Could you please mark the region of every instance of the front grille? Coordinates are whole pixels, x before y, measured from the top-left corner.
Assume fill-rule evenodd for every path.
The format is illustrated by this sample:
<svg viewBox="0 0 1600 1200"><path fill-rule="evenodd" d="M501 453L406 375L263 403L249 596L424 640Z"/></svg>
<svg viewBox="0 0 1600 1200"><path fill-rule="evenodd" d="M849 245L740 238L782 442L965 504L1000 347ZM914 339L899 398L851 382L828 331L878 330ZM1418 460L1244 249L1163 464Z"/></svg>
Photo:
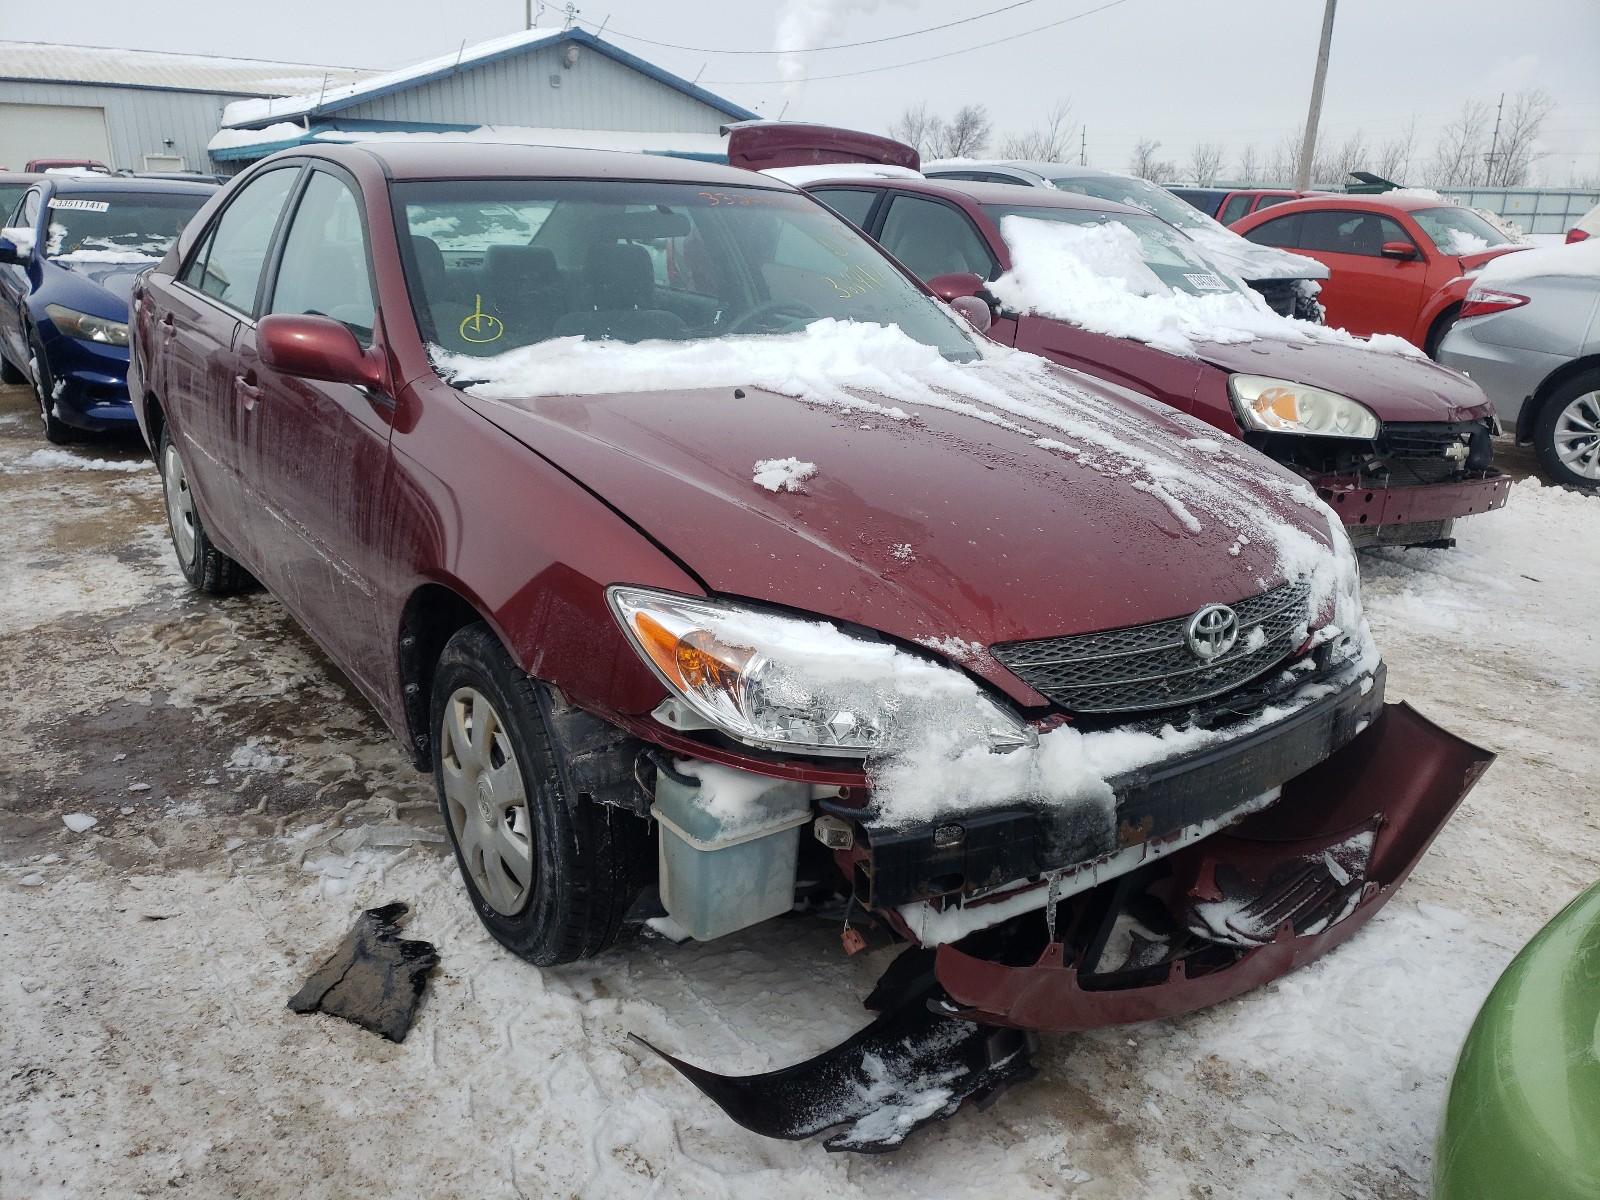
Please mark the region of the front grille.
<svg viewBox="0 0 1600 1200"><path fill-rule="evenodd" d="M1368 468L1368 472L1387 471L1389 486L1424 485L1462 478L1487 466L1492 456L1492 445L1486 420L1451 424L1386 424L1377 440L1373 462Z"/></svg>
<svg viewBox="0 0 1600 1200"><path fill-rule="evenodd" d="M1309 584L1302 578L1231 605L1239 620L1239 633L1233 649L1218 658L1203 663L1188 650L1186 635L1187 616L1142 625L1082 635L996 645L991 648L994 657L1035 690L1066 711L1078 713L1112 713L1169 708L1216 696L1243 684L1273 667L1297 649L1297 632L1306 626Z"/></svg>

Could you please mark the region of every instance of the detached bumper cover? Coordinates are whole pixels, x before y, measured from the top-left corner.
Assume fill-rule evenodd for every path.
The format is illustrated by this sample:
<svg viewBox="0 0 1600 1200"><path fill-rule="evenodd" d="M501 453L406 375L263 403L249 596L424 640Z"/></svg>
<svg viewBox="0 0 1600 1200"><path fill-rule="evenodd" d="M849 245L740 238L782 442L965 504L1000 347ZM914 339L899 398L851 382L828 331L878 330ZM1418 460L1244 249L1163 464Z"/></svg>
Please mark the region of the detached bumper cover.
<svg viewBox="0 0 1600 1200"><path fill-rule="evenodd" d="M1206 1007L1270 981L1320 956L1356 932L1393 895L1494 756L1440 729L1403 704L1385 706L1380 718L1339 752L1291 781L1274 806L1153 866L1072 898L1057 911L1056 938L1048 937L1043 917L1024 918L937 949L936 978L948 997L944 1012L971 1021L1036 1030L1073 1031L1164 1018ZM1128 949L1113 944L1120 927Z"/></svg>

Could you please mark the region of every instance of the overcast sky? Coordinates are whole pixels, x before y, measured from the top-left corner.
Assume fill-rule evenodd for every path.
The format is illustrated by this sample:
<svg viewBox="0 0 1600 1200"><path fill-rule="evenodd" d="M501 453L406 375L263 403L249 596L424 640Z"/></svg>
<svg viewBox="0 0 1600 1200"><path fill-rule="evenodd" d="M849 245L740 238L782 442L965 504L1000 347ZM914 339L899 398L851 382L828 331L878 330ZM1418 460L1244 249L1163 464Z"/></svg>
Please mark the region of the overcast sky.
<svg viewBox="0 0 1600 1200"><path fill-rule="evenodd" d="M1089 162L1122 168L1139 137L1158 138L1162 156L1183 160L1197 140L1221 141L1231 161L1250 142L1264 151L1304 119L1323 0L1027 0L984 20L870 46L784 57L772 53L783 29L790 41L823 45L886 38L1003 7L1009 0L676 0L584 0L577 15L588 28L605 21L608 40L763 113L882 130L908 105L923 101L946 115L967 102L987 105L998 133L1026 130L1057 98L1071 98L1073 119L1087 125ZM1537 169L1553 184L1600 172L1600 2L1584 0L1341 0L1336 21L1321 136L1337 140L1359 130L1374 144L1397 134L1414 114L1424 151L1468 98L1494 105L1501 93L1540 86L1558 102L1543 139L1548 153ZM276 0L269 5L193 0L76 0L69 9L16 2L0 11L0 38L57 41L367 67L395 67L522 27L523 0ZM560 26L560 7L549 5L539 24ZM622 35L694 47L693 51L667 49ZM937 61L886 70L873 69L935 56ZM807 74L803 83L780 82L798 69Z"/></svg>

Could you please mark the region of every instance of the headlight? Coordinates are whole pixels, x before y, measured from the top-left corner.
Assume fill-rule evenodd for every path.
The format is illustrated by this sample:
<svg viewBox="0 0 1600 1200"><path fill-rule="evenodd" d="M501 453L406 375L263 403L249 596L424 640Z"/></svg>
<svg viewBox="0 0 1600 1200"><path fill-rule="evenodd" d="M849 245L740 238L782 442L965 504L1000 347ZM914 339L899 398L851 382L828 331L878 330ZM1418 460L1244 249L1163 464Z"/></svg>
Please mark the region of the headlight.
<svg viewBox="0 0 1600 1200"><path fill-rule="evenodd" d="M1038 744L1035 730L982 691L967 675L890 646L847 635L831 624L766 613L736 605L616 585L607 591L612 610L637 650L667 687L707 726L752 746L842 756L888 755L936 726L1001 751Z"/></svg>
<svg viewBox="0 0 1600 1200"><path fill-rule="evenodd" d="M128 345L128 324L73 310L60 305L50 304L45 307L46 315L61 333L67 336L96 343L123 346Z"/></svg>
<svg viewBox="0 0 1600 1200"><path fill-rule="evenodd" d="M1295 433L1368 440L1375 439L1381 426L1378 417L1361 403L1339 394L1291 381L1245 374L1230 375L1229 387L1242 422L1249 429L1280 433Z"/></svg>

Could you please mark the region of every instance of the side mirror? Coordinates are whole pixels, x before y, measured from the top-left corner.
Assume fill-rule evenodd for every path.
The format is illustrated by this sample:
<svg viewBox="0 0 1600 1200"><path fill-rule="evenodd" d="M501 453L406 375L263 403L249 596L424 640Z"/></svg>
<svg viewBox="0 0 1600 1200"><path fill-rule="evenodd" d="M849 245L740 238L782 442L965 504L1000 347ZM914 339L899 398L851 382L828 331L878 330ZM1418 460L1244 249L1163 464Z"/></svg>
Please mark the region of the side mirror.
<svg viewBox="0 0 1600 1200"><path fill-rule="evenodd" d="M1397 242L1384 242L1380 252L1383 257L1404 261L1416 260L1420 255L1416 246L1409 242Z"/></svg>
<svg viewBox="0 0 1600 1200"><path fill-rule="evenodd" d="M0 237L0 263L15 265L25 265L28 260L28 256L22 253L15 243L8 238Z"/></svg>
<svg viewBox="0 0 1600 1200"><path fill-rule="evenodd" d="M383 387L383 372L376 358L365 353L347 326L325 316L276 314L263 317L257 330L257 349L263 365L285 375L375 389Z"/></svg>
<svg viewBox="0 0 1600 1200"><path fill-rule="evenodd" d="M973 272L953 272L936 276L926 281L928 288L936 295L948 302L953 302L960 297L976 297L985 287L985 281Z"/></svg>
<svg viewBox="0 0 1600 1200"><path fill-rule="evenodd" d="M953 309L966 319L979 334L987 333L992 323L993 315L988 303L976 296L959 296L949 301Z"/></svg>

